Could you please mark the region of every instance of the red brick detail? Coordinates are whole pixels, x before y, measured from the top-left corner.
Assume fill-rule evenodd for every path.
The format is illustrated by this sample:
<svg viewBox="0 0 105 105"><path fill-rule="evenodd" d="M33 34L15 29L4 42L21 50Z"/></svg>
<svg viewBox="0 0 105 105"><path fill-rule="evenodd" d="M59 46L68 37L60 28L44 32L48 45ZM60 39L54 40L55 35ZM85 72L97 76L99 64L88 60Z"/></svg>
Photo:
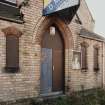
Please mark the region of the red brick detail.
<svg viewBox="0 0 105 105"><path fill-rule="evenodd" d="M35 40L36 44L40 44L41 46L41 43L42 39L43 41L42 36L45 32L47 28L51 26L52 24L56 25L56 26L59 30L61 33L64 40L65 48L73 48L73 41L72 34L69 28L62 20L57 17L46 17L39 27L37 31L36 37Z"/></svg>
<svg viewBox="0 0 105 105"><path fill-rule="evenodd" d="M3 29L2 30L6 36L8 35L12 35L18 37L19 37L23 34L22 33L20 30L13 26L8 27Z"/></svg>

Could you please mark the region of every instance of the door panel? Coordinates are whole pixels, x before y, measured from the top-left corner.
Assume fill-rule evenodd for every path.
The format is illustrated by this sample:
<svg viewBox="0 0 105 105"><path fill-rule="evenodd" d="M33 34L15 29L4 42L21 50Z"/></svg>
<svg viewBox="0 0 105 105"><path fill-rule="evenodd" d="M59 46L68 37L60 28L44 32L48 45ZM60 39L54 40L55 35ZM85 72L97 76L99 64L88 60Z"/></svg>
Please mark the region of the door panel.
<svg viewBox="0 0 105 105"><path fill-rule="evenodd" d="M63 54L62 50L57 50L53 51L53 64L54 68L53 73L53 91L62 91L63 89Z"/></svg>
<svg viewBox="0 0 105 105"><path fill-rule="evenodd" d="M41 71L41 93L44 93L42 94L47 93L52 91L52 49L44 48L42 48L42 58Z"/></svg>

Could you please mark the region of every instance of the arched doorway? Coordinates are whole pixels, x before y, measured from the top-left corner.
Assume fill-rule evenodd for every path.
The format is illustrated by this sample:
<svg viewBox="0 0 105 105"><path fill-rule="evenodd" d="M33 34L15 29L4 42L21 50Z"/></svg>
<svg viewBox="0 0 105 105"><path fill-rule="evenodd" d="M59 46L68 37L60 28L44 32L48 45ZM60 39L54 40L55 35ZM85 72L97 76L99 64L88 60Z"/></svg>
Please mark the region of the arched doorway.
<svg viewBox="0 0 105 105"><path fill-rule="evenodd" d="M43 94L55 92L63 92L64 88L64 41L61 33L58 28L54 25L50 25L52 26L49 26L43 34L42 37L41 48L42 46L41 54L42 52L41 69L41 93ZM54 34L51 34L51 29L49 28L53 27L55 29L52 31L55 31Z"/></svg>

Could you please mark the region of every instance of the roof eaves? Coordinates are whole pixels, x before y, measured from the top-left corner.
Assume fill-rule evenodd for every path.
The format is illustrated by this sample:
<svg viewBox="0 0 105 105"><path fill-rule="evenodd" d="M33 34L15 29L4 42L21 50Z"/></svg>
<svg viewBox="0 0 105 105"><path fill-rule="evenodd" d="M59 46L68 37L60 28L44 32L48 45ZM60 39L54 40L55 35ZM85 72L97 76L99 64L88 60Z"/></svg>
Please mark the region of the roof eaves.
<svg viewBox="0 0 105 105"><path fill-rule="evenodd" d="M88 31L88 30L83 28L82 30L81 28L80 35L82 37L83 37L96 40L98 41L102 41L105 42L105 38L93 32Z"/></svg>

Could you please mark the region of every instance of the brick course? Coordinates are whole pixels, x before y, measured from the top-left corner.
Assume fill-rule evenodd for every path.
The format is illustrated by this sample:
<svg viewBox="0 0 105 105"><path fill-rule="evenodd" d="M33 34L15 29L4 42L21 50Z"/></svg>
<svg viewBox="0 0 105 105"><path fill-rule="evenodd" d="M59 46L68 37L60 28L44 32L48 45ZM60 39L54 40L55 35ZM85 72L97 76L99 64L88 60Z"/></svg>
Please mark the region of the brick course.
<svg viewBox="0 0 105 105"><path fill-rule="evenodd" d="M0 101L5 101L19 99L23 98L36 97L40 96L40 79L41 59L41 47L40 43L42 39L41 38L43 32L48 25L51 24L50 21L55 21L52 19L56 19L56 24L60 30L64 35L63 34L66 49L65 50L65 88L66 92L64 93L68 93L71 91L76 91L80 90L83 85L85 89L89 89L97 87L102 87L103 81L103 63L102 58L103 50L104 50L102 46L103 42L101 42L94 40L86 38L80 37L79 34L80 31L83 27L91 31L93 31L94 27L94 22L84 0L81 0L81 4L79 9L77 13L78 13L81 20L83 24L81 25L76 23L75 20L76 16L75 15L70 24L66 24L65 22L61 20L60 21L58 17L46 17L42 16L43 2L42 0L30 0L29 2L29 6L23 7L22 6L22 10L24 15L24 19L25 23L23 24L19 24L7 21L1 20L0 20L0 73ZM14 26L21 30L23 34L19 39L19 60L20 70L18 73L14 74L10 74L3 72L4 70L6 57L5 59L6 51L6 41L5 36L1 29L8 27L9 26ZM73 50L80 51L81 51L81 49L80 44L85 41L89 44L88 53L88 67L89 67L87 72L82 72L82 70L73 70L72 68L72 64ZM100 46L99 63L100 67L100 71L97 73L94 72L93 67L93 46L96 45L96 44ZM84 17L85 14L85 19Z"/></svg>

